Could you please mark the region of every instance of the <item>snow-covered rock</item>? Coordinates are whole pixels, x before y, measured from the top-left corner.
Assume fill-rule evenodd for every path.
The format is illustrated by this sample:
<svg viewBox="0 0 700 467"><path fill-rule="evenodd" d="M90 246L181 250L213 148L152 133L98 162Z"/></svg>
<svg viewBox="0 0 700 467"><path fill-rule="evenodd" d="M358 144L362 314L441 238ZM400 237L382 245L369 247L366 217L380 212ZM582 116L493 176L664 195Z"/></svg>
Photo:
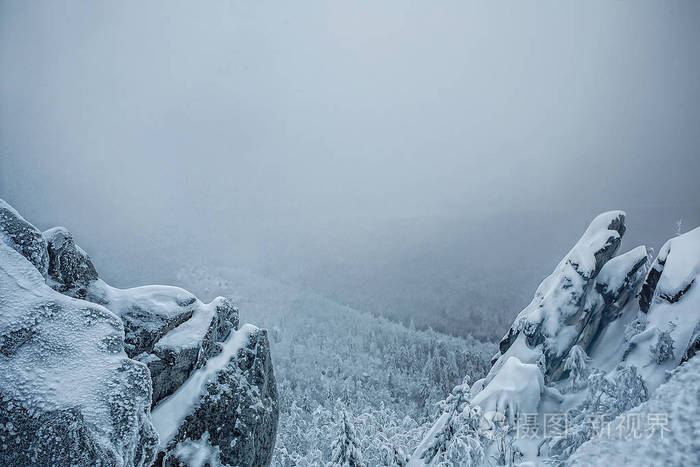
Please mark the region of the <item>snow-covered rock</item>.
<svg viewBox="0 0 700 467"><path fill-rule="evenodd" d="M49 258L48 273L48 283L57 291L82 299L86 294L86 288L90 283L98 278L97 272L87 253L74 243L72 234L66 229L62 227L55 227L46 231L42 235L47 244Z"/></svg>
<svg viewBox="0 0 700 467"><path fill-rule="evenodd" d="M637 366L641 374L652 390L665 380L667 370L671 370L695 354L700 345L700 227L670 240L662 247L648 274L641 293L639 302L640 312L638 317L640 332L631 338L623 359L624 364Z"/></svg>
<svg viewBox="0 0 700 467"><path fill-rule="evenodd" d="M682 393L672 383L662 386L660 398L655 396L641 408L650 414L661 406L662 398L676 398L694 410L700 397L697 381L697 357L693 358L700 342L700 228L668 240L649 269L649 253L643 245L615 257L625 230L625 215L619 210L598 215L577 243L539 287L532 301L516 318L500 345L488 375L473 384L471 404L481 408L487 420L496 414L513 428L523 420L523 413L541 425L549 414L565 414L573 424L562 438L551 438L541 432L530 439L510 439L522 461L538 463L540 456L551 456L546 462L561 464L581 445L581 451L571 459L574 465L602 465L610 462L619 464L656 465L665 461L657 452L668 453L677 448L663 440L650 449L634 440L632 450L622 446L626 441L593 442L590 419L613 420L621 413L646 401L679 365L691 359L676 379L684 388ZM677 431L688 429L689 435L669 458L677 465L697 465L700 460L700 451L695 440L700 432L695 414L689 417L674 405L672 415L689 422L687 427L676 424ZM422 444L429 443L431 434L444 423L444 415L436 423ZM588 456L602 445L607 457ZM502 444L488 449L503 450Z"/></svg>
<svg viewBox="0 0 700 467"><path fill-rule="evenodd" d="M145 362L150 369L153 382L154 392L153 401L154 405L180 387L190 375L194 369L201 367L207 360L220 352L222 344L233 329L238 328L238 313L231 301L222 297L219 297L209 304L202 306L196 310L192 318L169 332L155 344L151 354L143 353L134 358Z"/></svg>
<svg viewBox="0 0 700 467"><path fill-rule="evenodd" d="M625 213L621 211L610 211L597 216L592 222L581 238L560 262L555 269L539 286L532 301L516 318L514 323L499 344L499 354L492 370L486 378L486 385L493 378L505 360L511 356L516 356L524 363L540 363L544 365L546 379L559 379L563 370L564 361L571 347L576 344L591 313L586 307L586 296L593 287L596 278L604 266L614 255L619 247L625 228ZM510 349L516 344L517 353Z"/></svg>
<svg viewBox="0 0 700 467"><path fill-rule="evenodd" d="M101 280L87 253L74 242L71 232L60 226L42 233L0 199L0 348L1 404L0 415L0 465L151 465L160 439L160 458L168 465L186 465L193 459L205 459L212 465L268 465L271 459L277 427L278 399L266 331L247 325L238 331L238 311L230 300L220 296L207 305L182 288L163 286L147 286L128 289L115 288ZM151 423L151 407L159 402L157 421L157 431ZM174 425L162 425L163 414L179 417ZM207 455L192 450L205 444L210 447Z"/></svg>
<svg viewBox="0 0 700 467"><path fill-rule="evenodd" d="M2 199L0 199L0 230L9 240L8 245L18 252L34 265L43 276L46 276L49 264L49 258L46 242L38 229L24 219L15 209Z"/></svg>
<svg viewBox="0 0 700 467"><path fill-rule="evenodd" d="M223 343L221 353L208 361L206 365L196 371L174 394L163 401L153 410L153 421L160 435L160 457L167 466L187 465L186 456L191 454L189 446L206 438L208 444L217 450L220 462L230 465L268 465L272 457L279 414L277 391L269 353L269 344L266 331L247 324L236 331Z"/></svg>
<svg viewBox="0 0 700 467"><path fill-rule="evenodd" d="M156 450L157 437L150 418L151 386L148 370L145 366L128 358L123 349L123 327L119 318L102 306L63 295L50 288L35 265L17 252L23 252L36 259L36 249L19 248L13 241L18 238L0 229L0 411L0 465L94 465L99 460L103 465L122 466L150 466Z"/></svg>

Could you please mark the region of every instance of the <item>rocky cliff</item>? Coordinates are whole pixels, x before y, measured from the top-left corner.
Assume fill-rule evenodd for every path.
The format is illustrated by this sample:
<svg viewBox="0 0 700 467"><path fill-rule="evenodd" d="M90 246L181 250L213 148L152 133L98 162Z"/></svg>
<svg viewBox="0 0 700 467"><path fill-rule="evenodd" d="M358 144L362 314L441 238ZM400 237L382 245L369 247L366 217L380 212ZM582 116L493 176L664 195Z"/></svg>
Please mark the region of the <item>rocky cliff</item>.
<svg viewBox="0 0 700 467"><path fill-rule="evenodd" d="M210 465L269 465L272 455L278 420L278 399L266 331L247 324L239 328L238 312L230 300L220 297L206 305L184 289L157 285L118 290L101 280L89 256L75 242L70 232L59 226L42 233L0 199L0 381L0 465L189 465L193 455L206 455Z"/></svg>

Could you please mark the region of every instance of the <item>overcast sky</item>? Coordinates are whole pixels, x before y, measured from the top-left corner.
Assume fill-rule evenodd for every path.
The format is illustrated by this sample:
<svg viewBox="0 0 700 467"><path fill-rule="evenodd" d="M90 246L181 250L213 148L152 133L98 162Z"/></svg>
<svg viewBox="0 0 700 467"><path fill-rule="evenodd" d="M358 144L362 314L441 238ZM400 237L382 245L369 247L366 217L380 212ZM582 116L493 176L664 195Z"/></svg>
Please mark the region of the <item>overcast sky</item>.
<svg viewBox="0 0 700 467"><path fill-rule="evenodd" d="M130 2L1 1L0 6L0 195L42 228L58 223L72 229L94 257L118 251L116 262L151 265L180 253L227 262L275 264L276 258L334 258L362 250L375 261L391 261L401 247L416 248L404 235L440 243L456 236L472 235L475 251L499 247L489 242L494 218L518 216L515 238L553 235L557 243L551 262L598 211L620 208L649 214L668 209L692 225L700 216L700 1L394 2ZM543 225L563 212L568 213L566 225ZM384 235L381 248L368 246L379 230ZM116 265L103 264L101 270L122 270ZM457 228L445 219L464 219Z"/></svg>

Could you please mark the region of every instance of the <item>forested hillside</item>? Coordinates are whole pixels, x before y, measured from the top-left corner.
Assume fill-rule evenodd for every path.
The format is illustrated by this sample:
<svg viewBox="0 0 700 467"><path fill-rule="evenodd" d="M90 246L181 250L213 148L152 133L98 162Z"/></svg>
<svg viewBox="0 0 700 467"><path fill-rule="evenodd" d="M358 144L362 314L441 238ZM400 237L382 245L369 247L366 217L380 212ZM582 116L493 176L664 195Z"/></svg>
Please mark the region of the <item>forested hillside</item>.
<svg viewBox="0 0 700 467"><path fill-rule="evenodd" d="M307 292L234 268L184 269L178 275L178 283L207 298L219 293L233 296L240 309L241 322L251 321L269 329L273 359L281 402L280 426L273 465L307 465L331 461L333 445L341 435L343 409L354 428L362 456L369 466L405 457L413 451L438 413L436 403L445 397L468 373L474 380L484 376L489 366L489 359L497 350L495 345L470 338L457 338L430 331L420 331L338 304L313 293Z"/></svg>

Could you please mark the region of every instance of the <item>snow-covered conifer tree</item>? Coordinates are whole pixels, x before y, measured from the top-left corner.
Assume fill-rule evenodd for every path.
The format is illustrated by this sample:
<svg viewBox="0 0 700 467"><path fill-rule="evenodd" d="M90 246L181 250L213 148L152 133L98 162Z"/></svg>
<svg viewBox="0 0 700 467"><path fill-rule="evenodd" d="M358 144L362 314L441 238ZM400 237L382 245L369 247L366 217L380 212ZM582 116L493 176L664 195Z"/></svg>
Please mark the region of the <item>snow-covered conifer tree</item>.
<svg viewBox="0 0 700 467"><path fill-rule="evenodd" d="M656 363L660 364L674 357L674 341L670 333L671 332L657 330L657 341L655 345L650 348L651 359Z"/></svg>
<svg viewBox="0 0 700 467"><path fill-rule="evenodd" d="M388 439L384 438L382 442L382 465L390 467L403 467L407 465L408 461L408 457L400 446L397 445Z"/></svg>
<svg viewBox="0 0 700 467"><path fill-rule="evenodd" d="M341 412L341 419L338 437L332 447L331 461L330 466L355 467L363 466L363 460L359 441L357 439L353 421L351 416L344 408Z"/></svg>
<svg viewBox="0 0 700 467"><path fill-rule="evenodd" d="M585 351L579 345L574 345L569 352L568 357L565 363L565 370L569 371L569 379L572 390L580 390L587 386L589 373L588 366L588 357Z"/></svg>
<svg viewBox="0 0 700 467"><path fill-rule="evenodd" d="M469 403L471 393L468 375L460 385L456 386L451 393L445 400L437 403L443 412L444 422L442 426L434 435L430 443L420 456L426 464L442 466L454 465L473 466L480 465L485 455L481 437L479 433L479 425L481 421L481 411L479 407L471 407Z"/></svg>

